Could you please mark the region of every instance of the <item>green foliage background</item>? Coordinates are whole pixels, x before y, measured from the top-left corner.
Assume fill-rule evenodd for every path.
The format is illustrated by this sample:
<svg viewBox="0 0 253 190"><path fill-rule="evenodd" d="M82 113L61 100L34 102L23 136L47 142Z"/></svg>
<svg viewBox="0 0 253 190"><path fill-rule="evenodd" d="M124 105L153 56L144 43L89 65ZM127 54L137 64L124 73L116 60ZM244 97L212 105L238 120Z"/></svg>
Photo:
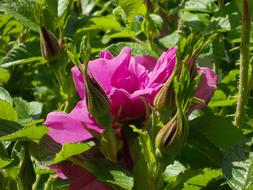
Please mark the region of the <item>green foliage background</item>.
<svg viewBox="0 0 253 190"><path fill-rule="evenodd" d="M185 148L173 164L168 165L162 176L167 190L253 190L253 184L253 72L252 68L253 62L253 22L251 22L251 35L249 47L251 54L249 69L249 97L246 112L246 121L243 128L238 129L233 124L238 94L238 84L242 14L242 0L133 0L1 0L0 4L0 189L68 189L70 181L57 179L54 172L43 165L57 163L90 149L93 144L67 144L62 147L56 144L46 135L47 129L42 123L47 114L53 110L70 111L78 100L69 69L77 62L76 58L83 59L79 53L81 40L84 35L89 35L91 48L91 58L97 57L100 50L108 49L116 56L124 46L129 46L132 50L133 55L141 55L145 54L157 57L168 48L176 46L180 38L185 38L191 34L198 38L216 34L218 35L200 55L197 60L198 65L212 67L219 77L218 87L212 99L204 110L194 112L189 116L190 124L190 134ZM139 141L143 159L139 161L151 164L145 168L141 168L141 162L131 174L123 168L111 163L101 163L95 160L89 162L94 167L92 171L99 180L110 184L116 189L149 189L149 184L144 181L152 176L152 163L155 162L149 137L145 132L136 130L140 136ZM60 63L49 62L41 56L39 30L42 25L51 31L63 41L66 52L65 60ZM59 149L53 150L42 149L50 143ZM253 15L253 2L249 0L250 11ZM108 174L112 175L114 179L108 178Z"/></svg>

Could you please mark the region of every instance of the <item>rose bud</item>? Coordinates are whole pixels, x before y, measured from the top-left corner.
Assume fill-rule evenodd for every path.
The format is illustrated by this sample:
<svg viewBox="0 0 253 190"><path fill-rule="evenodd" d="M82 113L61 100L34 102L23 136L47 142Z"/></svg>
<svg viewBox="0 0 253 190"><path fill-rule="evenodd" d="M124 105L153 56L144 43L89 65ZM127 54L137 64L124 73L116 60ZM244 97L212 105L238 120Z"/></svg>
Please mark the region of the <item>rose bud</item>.
<svg viewBox="0 0 253 190"><path fill-rule="evenodd" d="M85 85L86 95L86 100L87 108L90 114L95 118L97 123L101 125L106 127L111 125L112 119L111 109L110 102L106 94L102 88L95 79L94 77L92 78L90 78L86 73L86 81Z"/></svg>
<svg viewBox="0 0 253 190"><path fill-rule="evenodd" d="M171 116L175 114L176 110L175 98L175 94L173 88L171 84L174 75L174 71L170 76L167 81L164 85L160 90L156 96L154 100L153 104L156 110L158 110L160 114L160 116L164 122L168 122L166 121L171 118Z"/></svg>
<svg viewBox="0 0 253 190"><path fill-rule="evenodd" d="M63 47L60 43L56 36L50 31L45 28L46 27L41 27L40 30L40 43L41 53L43 57L47 60L52 61L50 60L56 59L62 56L63 56L64 52Z"/></svg>
<svg viewBox="0 0 253 190"><path fill-rule="evenodd" d="M188 134L189 127L188 126L188 122L186 116L181 113L177 112L177 114L159 131L155 139L156 151L158 158L163 162L167 164L171 162L175 157L182 149L185 144Z"/></svg>

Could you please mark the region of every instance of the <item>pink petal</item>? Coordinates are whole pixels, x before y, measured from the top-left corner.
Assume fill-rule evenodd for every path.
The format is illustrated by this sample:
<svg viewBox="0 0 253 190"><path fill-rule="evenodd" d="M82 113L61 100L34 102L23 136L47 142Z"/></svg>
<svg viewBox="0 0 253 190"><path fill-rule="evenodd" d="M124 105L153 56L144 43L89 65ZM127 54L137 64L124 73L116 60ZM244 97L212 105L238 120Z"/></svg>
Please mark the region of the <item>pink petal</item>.
<svg viewBox="0 0 253 190"><path fill-rule="evenodd" d="M89 62L89 70L97 81L100 84L108 95L112 87L112 79L113 75L117 72L119 72L119 67L124 68L126 67L127 68L129 64L131 55L131 50L128 48L123 48L120 54L117 56L111 59L108 59L100 58Z"/></svg>
<svg viewBox="0 0 253 190"><path fill-rule="evenodd" d="M61 171L61 173L63 173L66 178L71 179L71 183L70 190L112 190L108 186L103 183L97 181L95 177L93 175L83 168L80 167L68 161L66 161L56 166L51 166L52 169L56 168L57 170L55 171ZM58 172L57 175L59 174Z"/></svg>
<svg viewBox="0 0 253 190"><path fill-rule="evenodd" d="M204 67L199 67L201 68L197 68L197 73L202 73L202 77L199 85L196 90L195 95L197 97L204 100L205 101L205 105L201 104L197 105L194 105L195 110L196 109L200 109L206 106L210 100L213 95L217 85L217 80L218 80L217 76L210 68Z"/></svg>
<svg viewBox="0 0 253 190"><path fill-rule="evenodd" d="M110 51L106 50L102 50L100 53L100 58L111 59L114 57L111 53Z"/></svg>
<svg viewBox="0 0 253 190"><path fill-rule="evenodd" d="M89 117L84 101L80 101L76 106L71 113L67 114L62 112L52 112L47 115L47 120L43 123L48 126L49 130L48 135L52 137L55 141L61 144L75 142L80 142L89 139L93 137L88 130L84 128L87 127L101 133L104 130L97 125L96 125L94 120Z"/></svg>
<svg viewBox="0 0 253 190"><path fill-rule="evenodd" d="M168 77L169 77L173 70L175 66L176 62L176 48L171 48L166 51L168 52L164 52L159 59L154 68L152 72L149 73L149 80L147 84L147 87L155 87L160 84L165 83Z"/></svg>
<svg viewBox="0 0 253 190"><path fill-rule="evenodd" d="M143 56L138 56L134 57L134 61L136 65L137 64L144 66L147 71L150 72L153 70L156 64L157 60L156 58L152 56L145 55Z"/></svg>
<svg viewBox="0 0 253 190"><path fill-rule="evenodd" d="M122 89L113 88L109 96L112 103L112 113L118 117L119 118L137 118L145 116L146 110L146 109L144 101L145 101L149 104L151 100L149 98L153 91L152 89L139 90L134 92L133 94L128 93L126 90Z"/></svg>
<svg viewBox="0 0 253 190"><path fill-rule="evenodd" d="M77 66L73 66L75 67L72 67L71 71L74 83L75 86L79 96L80 96L81 99L84 99L85 92L84 89L84 79L83 75L79 70Z"/></svg>

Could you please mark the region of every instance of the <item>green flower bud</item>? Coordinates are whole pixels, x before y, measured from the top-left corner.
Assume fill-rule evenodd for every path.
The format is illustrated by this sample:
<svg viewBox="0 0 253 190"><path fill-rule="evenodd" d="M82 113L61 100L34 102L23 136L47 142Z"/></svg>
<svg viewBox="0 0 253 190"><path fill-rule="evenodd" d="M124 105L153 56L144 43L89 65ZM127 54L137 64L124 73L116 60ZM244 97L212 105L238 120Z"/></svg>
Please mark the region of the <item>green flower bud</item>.
<svg viewBox="0 0 253 190"><path fill-rule="evenodd" d="M81 41L80 48L80 52L79 52L81 60L83 63L87 64L89 60L90 53L91 53L89 41L89 37L85 35L86 36L83 36Z"/></svg>
<svg viewBox="0 0 253 190"><path fill-rule="evenodd" d="M63 56L64 52L63 47L57 38L52 32L48 31L45 27L41 27L40 30L40 43L41 53L42 55L45 59L50 61L51 60L56 59L62 56Z"/></svg>
<svg viewBox="0 0 253 190"><path fill-rule="evenodd" d="M173 88L173 87L171 84L174 74L174 72L173 72L165 84L160 90L156 96L153 103L155 109L159 111L161 119L165 122L168 122L168 118L169 120L173 114L174 115L176 111L175 94Z"/></svg>
<svg viewBox="0 0 253 190"><path fill-rule="evenodd" d="M159 131L157 135L155 140L156 150L157 155L161 162L163 162L167 164L174 160L175 156L181 151L187 140L189 127L188 126L188 121L185 115L182 113L177 112L177 114Z"/></svg>
<svg viewBox="0 0 253 190"><path fill-rule="evenodd" d="M97 123L103 126L108 127L106 126L111 126L112 120L112 115L110 111L111 110L110 103L110 102L106 94L102 88L94 78L93 76L92 80L86 73L86 81L85 85L86 93L86 101L88 110L91 115L95 118Z"/></svg>

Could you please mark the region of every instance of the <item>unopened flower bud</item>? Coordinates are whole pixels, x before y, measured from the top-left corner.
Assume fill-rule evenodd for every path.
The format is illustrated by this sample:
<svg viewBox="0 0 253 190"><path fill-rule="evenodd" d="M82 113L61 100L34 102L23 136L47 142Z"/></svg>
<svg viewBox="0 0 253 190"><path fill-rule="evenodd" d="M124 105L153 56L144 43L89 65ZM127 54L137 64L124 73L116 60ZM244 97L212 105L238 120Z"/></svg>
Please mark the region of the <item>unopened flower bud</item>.
<svg viewBox="0 0 253 190"><path fill-rule="evenodd" d="M47 60L51 60L56 59L62 56L63 56L64 52L63 48L61 44L57 38L52 32L48 30L44 27L41 27L40 30L40 43L41 53L43 57Z"/></svg>
<svg viewBox="0 0 253 190"><path fill-rule="evenodd" d="M164 85L160 90L156 96L153 103L156 110L158 110L160 114L161 119L165 122L167 122L167 119L170 119L172 115L174 115L176 111L175 96L175 94L173 88L171 84L174 74L171 74L171 75L167 81Z"/></svg>
<svg viewBox="0 0 253 190"><path fill-rule="evenodd" d="M177 111L177 114L159 131L156 137L155 143L156 147L156 151L157 155L161 162L163 162L167 164L171 162L175 157L182 149L185 144L188 134L188 130L189 130L187 118L181 112L180 115Z"/></svg>
<svg viewBox="0 0 253 190"><path fill-rule="evenodd" d="M80 46L80 55L82 62L86 64L88 62L91 50L90 51L89 37L85 35L86 36L83 36Z"/></svg>
<svg viewBox="0 0 253 190"><path fill-rule="evenodd" d="M112 119L112 115L110 111L110 102L106 94L102 88L94 78L91 79L89 76L86 76L86 82L85 86L86 92L86 101L88 110L91 115L95 118L97 123L101 125L106 127L111 125Z"/></svg>

